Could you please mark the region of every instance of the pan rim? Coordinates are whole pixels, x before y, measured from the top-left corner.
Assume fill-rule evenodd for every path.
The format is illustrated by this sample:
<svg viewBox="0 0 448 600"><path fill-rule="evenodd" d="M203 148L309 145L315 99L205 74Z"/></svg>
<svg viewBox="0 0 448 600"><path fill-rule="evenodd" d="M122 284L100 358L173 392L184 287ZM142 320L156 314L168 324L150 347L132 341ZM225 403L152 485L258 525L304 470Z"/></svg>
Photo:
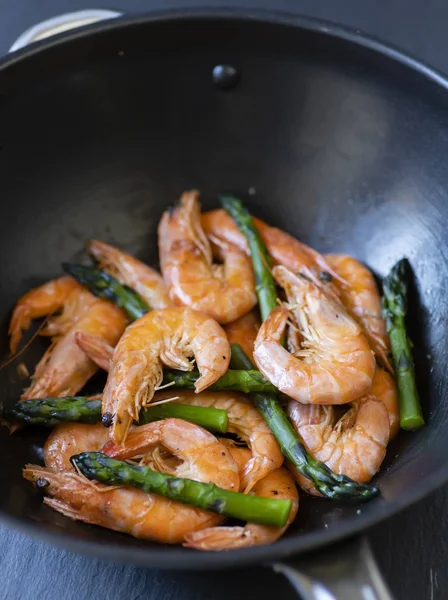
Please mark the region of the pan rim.
<svg viewBox="0 0 448 600"><path fill-rule="evenodd" d="M306 553L310 553L362 532L422 499L448 481L448 462L441 465L425 482L423 486L415 486L411 493L386 504L381 498L375 501L379 506L348 519L330 528L283 538L270 546L262 546L219 553L200 553L177 546L169 548L169 555L154 548L125 547L120 543L108 543L79 539L64 532L46 531L34 522L0 512L0 521L35 538L65 549L98 558L124 563L168 569L220 569L246 567L251 565L273 563ZM288 26L352 43L380 54L410 70L418 73L448 91L448 79L440 72L409 54L359 30L314 18L279 11L227 8L191 8L166 10L120 18L93 24L80 29L59 34L53 38L38 42L0 59L0 74L29 58L64 45L108 31L122 29L136 25L181 20L225 20L266 23L279 26Z"/></svg>

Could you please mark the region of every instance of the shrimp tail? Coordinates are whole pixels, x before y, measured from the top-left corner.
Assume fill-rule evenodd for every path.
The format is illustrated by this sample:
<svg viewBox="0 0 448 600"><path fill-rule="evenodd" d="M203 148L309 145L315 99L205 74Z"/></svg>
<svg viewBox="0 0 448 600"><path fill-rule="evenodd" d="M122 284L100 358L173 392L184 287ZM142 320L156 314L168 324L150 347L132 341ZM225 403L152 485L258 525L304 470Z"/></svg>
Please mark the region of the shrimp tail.
<svg viewBox="0 0 448 600"><path fill-rule="evenodd" d="M228 550L246 547L248 546L248 538L252 534L244 527L240 526L228 527L223 526L204 529L187 534L185 537L184 547L205 551L217 551Z"/></svg>
<svg viewBox="0 0 448 600"><path fill-rule="evenodd" d="M114 348L109 344L100 336L79 331L75 333L75 342L96 365L107 372L109 371L110 363L112 359Z"/></svg>

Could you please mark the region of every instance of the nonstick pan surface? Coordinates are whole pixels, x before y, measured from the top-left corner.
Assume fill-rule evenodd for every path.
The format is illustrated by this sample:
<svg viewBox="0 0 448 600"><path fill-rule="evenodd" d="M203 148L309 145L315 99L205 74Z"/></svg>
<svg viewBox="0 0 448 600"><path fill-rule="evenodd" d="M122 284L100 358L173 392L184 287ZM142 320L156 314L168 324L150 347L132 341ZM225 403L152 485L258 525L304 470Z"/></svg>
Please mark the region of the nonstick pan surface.
<svg viewBox="0 0 448 600"><path fill-rule="evenodd" d="M352 253L382 277L397 259L407 255L415 272L410 319L420 390L428 425L417 433L400 433L376 479L382 496L368 504L352 506L302 496L297 521L283 538L271 546L214 554L154 544L66 519L44 506L35 490L20 476L25 463L40 461L45 432L27 429L10 437L5 428L0 431L0 512L6 522L65 547L117 560L166 568L222 568L277 560L319 548L367 528L427 494L448 479L447 398L448 214L448 91L444 78L411 58L349 30L306 19L262 13L194 12L116 20L57 38L18 53L0 63L0 275L1 352L7 357L7 324L14 301L30 287L61 274L60 262L80 259L85 240L99 238L123 248L153 265L157 264L156 227L163 208L174 203L184 188L199 187L205 209L215 207L217 193L228 189L240 195L253 213L284 229L322 252ZM22 385L14 365L0 371L3 403L15 403ZM212 79L215 65L232 65L239 74L226 90ZM42 354L46 343L37 339L22 358L30 368ZM89 387L98 390L103 382L100 376Z"/></svg>

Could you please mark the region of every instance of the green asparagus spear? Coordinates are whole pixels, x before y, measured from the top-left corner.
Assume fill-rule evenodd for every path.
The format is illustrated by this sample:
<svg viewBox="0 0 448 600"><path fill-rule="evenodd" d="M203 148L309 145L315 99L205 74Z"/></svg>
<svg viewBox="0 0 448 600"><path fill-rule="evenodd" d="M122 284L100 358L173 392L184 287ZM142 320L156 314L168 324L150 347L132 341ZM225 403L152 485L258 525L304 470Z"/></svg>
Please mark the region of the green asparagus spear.
<svg viewBox="0 0 448 600"><path fill-rule="evenodd" d="M266 380L260 372L255 370L252 365L250 370L229 370L213 384L207 389L216 391L221 390L226 390L241 391L246 393L253 392L269 392L276 391L275 386ZM195 371L186 372L174 371L164 371L163 384L175 382L172 388L195 389L195 383L199 377L199 372Z"/></svg>
<svg viewBox="0 0 448 600"><path fill-rule="evenodd" d="M241 345L235 343L230 345L231 349L230 369L235 370L243 369L248 369L253 370L254 366L252 362L245 352Z"/></svg>
<svg viewBox="0 0 448 600"><path fill-rule="evenodd" d="M63 269L96 296L105 299L110 300L126 311L131 320L135 320L147 313L150 309L140 295L130 288L122 284L116 279L104 271L95 267L69 263L63 263Z"/></svg>
<svg viewBox="0 0 448 600"><path fill-rule="evenodd" d="M407 259L402 259L393 266L390 272L383 281L383 312L391 342L392 355L397 381L399 396L401 428L407 430L415 430L423 426L424 422L418 392L416 385L413 359L411 349L413 344L407 335L405 320L407 309L407 302L408 288L407 281L409 265Z"/></svg>
<svg viewBox="0 0 448 600"><path fill-rule="evenodd" d="M75 468L90 479L99 481L111 485L129 485L143 490L148 493L155 493L179 502L238 519L262 524L282 527L286 524L292 504L290 500L279 500L243 494L222 489L211 483L204 483L172 476L157 472L147 467L131 465L125 462L112 459L106 455L99 452L87 452L71 457L71 461Z"/></svg>
<svg viewBox="0 0 448 600"><path fill-rule="evenodd" d="M250 395L252 401L260 412L277 440L283 453L304 477L312 481L316 489L325 496L332 499L353 502L368 501L379 493L378 488L364 484L360 484L343 475L335 474L323 463L314 459L306 449L274 394L254 393ZM253 365L239 344L232 344L231 365L238 368L249 368Z"/></svg>
<svg viewBox="0 0 448 600"><path fill-rule="evenodd" d="M177 418L194 423L211 431L222 433L226 433L228 429L228 416L226 411L221 409L184 405L170 402L151 407L150 406L140 411L139 425L167 418Z"/></svg>
<svg viewBox="0 0 448 600"><path fill-rule="evenodd" d="M93 424L101 422L101 401L78 396L79 397L69 397L36 399L20 402L11 407L3 408L0 414L0 418L8 422L22 423L28 425L38 425L50 427L66 422L79 422ZM227 432L228 426L228 416L226 411L221 409L191 406L174 403L166 403L155 406L150 406L141 410L139 422L141 424L172 417L186 420L201 426L207 429L221 433Z"/></svg>
<svg viewBox="0 0 448 600"><path fill-rule="evenodd" d="M0 413L0 418L8 422L30 425L38 425L52 427L60 423L69 422L78 422L92 424L97 423L101 421L101 400L78 396L73 396L69 397L51 397L40 399L33 399L20 402L10 407L4 407Z"/></svg>
<svg viewBox="0 0 448 600"><path fill-rule="evenodd" d="M11 407L7 407L0 411L0 417L7 421L33 425L41 425L51 427L59 423L72 422L97 423L101 417L101 401L80 396L76 397L33 399L18 403ZM277 389L265 379L259 371L253 369L252 364L250 370L229 370L216 382L208 389L215 390L229 390L245 392L269 392ZM192 407L166 404L167 416L182 418L201 425L210 430L224 432L224 414L219 419L216 413L217 409L211 409L214 416L207 416L205 411L210 410L202 407ZM195 383L199 377L199 372L164 371L163 384L174 383L173 388L194 389ZM200 414L188 416L181 414L181 409L191 409L197 410ZM156 411L157 407L150 407L146 411Z"/></svg>
<svg viewBox="0 0 448 600"><path fill-rule="evenodd" d="M270 257L261 238L260 234L254 224L251 216L240 200L233 196L228 194L220 194L219 199L223 207L230 216L234 219L236 224L247 240L251 256L255 274L256 282L256 290L258 298L262 320L265 320L269 314L277 305L277 297L275 284L270 271Z"/></svg>

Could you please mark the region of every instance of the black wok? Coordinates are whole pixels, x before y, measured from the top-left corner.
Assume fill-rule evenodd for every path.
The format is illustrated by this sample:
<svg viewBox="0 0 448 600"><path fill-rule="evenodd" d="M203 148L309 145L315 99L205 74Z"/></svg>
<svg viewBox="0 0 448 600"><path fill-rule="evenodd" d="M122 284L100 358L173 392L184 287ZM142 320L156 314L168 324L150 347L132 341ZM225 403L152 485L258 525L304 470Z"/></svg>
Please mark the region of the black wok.
<svg viewBox="0 0 448 600"><path fill-rule="evenodd" d="M322 548L358 533L419 499L448 480L447 407L447 371L448 237L444 229L448 218L448 95L446 79L420 63L359 33L311 20L261 13L195 12L119 20L98 25L21 51L0 63L0 279L1 351L7 356L7 323L14 301L29 288L61 273L60 262L79 258L84 240L95 237L123 247L153 265L157 260L155 230L161 211L189 187L199 187L205 208L216 207L216 193L228 189L240 194L253 212L324 252L349 252L368 264L381 276L404 254L410 259L415 273L411 321L420 389L428 425L418 433L398 435L377 478L382 497L360 507L302 497L297 522L281 540L270 546L225 553L209 554L144 542L116 533L70 521L46 508L32 487L20 477L24 463L38 461L45 434L27 429L11 437L3 428L0 433L0 512L6 522L65 547L106 558L163 568L224 568L260 563L276 564L295 578L302 592L312 594L320 577L337 598L387 598L365 547L352 542L330 554ZM15 403L21 383L14 365L0 371L3 403ZM213 67L224 64L237 68L239 79L212 82ZM23 357L31 366L43 352L44 344L37 340Z"/></svg>

